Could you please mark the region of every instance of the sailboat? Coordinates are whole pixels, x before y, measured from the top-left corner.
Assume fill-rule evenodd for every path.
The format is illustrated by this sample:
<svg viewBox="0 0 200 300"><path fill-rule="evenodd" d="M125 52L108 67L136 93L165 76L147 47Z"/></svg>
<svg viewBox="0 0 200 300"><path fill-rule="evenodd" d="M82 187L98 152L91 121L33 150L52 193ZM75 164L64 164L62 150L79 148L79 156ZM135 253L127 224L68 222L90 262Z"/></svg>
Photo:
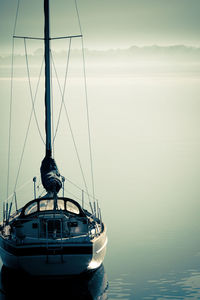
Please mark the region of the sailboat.
<svg viewBox="0 0 200 300"><path fill-rule="evenodd" d="M107 237L106 232L106 227L102 220L100 209L95 205L86 210L78 201L64 196L60 197L59 192L62 188L64 183L52 154L52 135L51 130L52 126L51 105L51 101L50 97L51 93L50 48L49 0L44 0L44 46L45 68L45 126L46 138L45 149L46 153L41 165L40 169L42 185L46 191L46 195L32 200L19 209L16 206L16 211L11 214L11 205L4 205L3 217L3 221L0 227L0 253L3 264L8 268L22 270L32 275L41 276L77 275L91 270L95 270L101 266L106 252Z"/></svg>

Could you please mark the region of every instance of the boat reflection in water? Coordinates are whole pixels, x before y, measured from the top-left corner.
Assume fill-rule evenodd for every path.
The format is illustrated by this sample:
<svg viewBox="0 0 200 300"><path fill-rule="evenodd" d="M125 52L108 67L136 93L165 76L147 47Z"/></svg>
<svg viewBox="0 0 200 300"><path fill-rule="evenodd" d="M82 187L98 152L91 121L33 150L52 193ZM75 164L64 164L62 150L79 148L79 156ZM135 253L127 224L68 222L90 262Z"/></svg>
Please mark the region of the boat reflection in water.
<svg viewBox="0 0 200 300"><path fill-rule="evenodd" d="M77 276L70 276L61 278L57 277L44 278L34 277L28 275L17 271L13 271L3 266L1 273L1 295L0 299L27 299L35 297L35 299L55 299L86 300L103 300L107 299L107 295L108 283L106 274L103 265L96 270L92 272Z"/></svg>

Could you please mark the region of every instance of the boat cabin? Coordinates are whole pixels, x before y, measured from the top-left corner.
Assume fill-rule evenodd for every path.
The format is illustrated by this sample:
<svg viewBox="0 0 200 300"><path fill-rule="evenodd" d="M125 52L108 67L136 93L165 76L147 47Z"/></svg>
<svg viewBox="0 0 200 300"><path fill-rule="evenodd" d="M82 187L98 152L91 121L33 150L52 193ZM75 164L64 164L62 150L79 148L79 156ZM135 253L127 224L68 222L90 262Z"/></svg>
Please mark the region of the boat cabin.
<svg viewBox="0 0 200 300"><path fill-rule="evenodd" d="M55 213L59 211L61 211L67 215L70 216L75 216L86 217L86 215L83 210L79 204L79 203L74 200L69 198L59 197L57 200L57 204L55 208L54 206L54 202L55 202L53 198L41 198L33 200L27 203L22 209L21 213L19 217L24 218L29 217L36 214L38 217L38 214L51 213Z"/></svg>
<svg viewBox="0 0 200 300"><path fill-rule="evenodd" d="M85 213L79 204L74 200L67 198L58 198L56 208L54 199L50 198L39 198L41 199L36 199L29 202L22 208L20 215L11 222L11 235L20 240L27 240L35 238L54 239L60 239L84 235L87 235L88 229L89 221Z"/></svg>

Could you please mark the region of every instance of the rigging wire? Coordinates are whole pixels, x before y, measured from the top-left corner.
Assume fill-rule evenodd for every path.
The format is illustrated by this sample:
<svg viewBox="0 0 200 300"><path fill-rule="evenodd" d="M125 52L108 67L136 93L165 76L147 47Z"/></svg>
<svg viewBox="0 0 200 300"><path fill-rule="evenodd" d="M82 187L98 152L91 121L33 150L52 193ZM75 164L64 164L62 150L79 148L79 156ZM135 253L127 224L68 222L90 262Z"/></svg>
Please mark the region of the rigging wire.
<svg viewBox="0 0 200 300"><path fill-rule="evenodd" d="M28 79L30 87L30 92L32 100L32 108L27 128L24 142L21 155L18 169L15 183L13 195L16 191L16 189L20 172L23 158L26 144L30 127L31 122L33 113L34 113L34 107L38 90L39 85L42 71L43 67L44 59L42 62L41 66L38 80L36 88L36 93L35 91L34 100L33 97L32 90L30 80L30 75L28 61L26 45L26 42L24 38L25 52L26 59L27 71Z"/></svg>
<svg viewBox="0 0 200 300"><path fill-rule="evenodd" d="M79 186L75 183L70 180L71 179L66 178L66 182L67 181L72 185L78 189L78 190L86 192L84 191L86 190L81 189L83 188ZM96 199L95 197L94 200L98 201L97 197ZM93 197L90 193L89 196L91 196L93 199Z"/></svg>
<svg viewBox="0 0 200 300"><path fill-rule="evenodd" d="M23 189L23 188L33 181L32 177L31 179L28 180L24 183L18 188L10 195L9 196L5 201L8 201L11 197L12 199L15 194L16 193Z"/></svg>
<svg viewBox="0 0 200 300"><path fill-rule="evenodd" d="M64 106L65 112L67 119L73 143L77 158L79 165L79 166L83 180L86 191L87 197L88 195L89 202L91 202L90 200L90 196L87 185L81 161L78 150L75 139L72 128L71 123L69 116L64 100L64 93L62 91L61 86L59 81L57 72L54 61L53 56L52 57L52 61L58 85L61 94L62 100L62 102Z"/></svg>
<svg viewBox="0 0 200 300"><path fill-rule="evenodd" d="M34 106L38 89L42 70L43 62L41 68L34 98L31 85L29 68L28 61L26 42L26 38L24 38L24 42L26 62L28 78L29 85L32 104L32 109L27 129L24 143L21 156L14 189L15 194L21 167L27 139L33 113L34 115L39 134L44 144L45 144L44 140L41 133L35 111L35 106ZM61 112L63 105L65 110L74 146L83 178L84 183L87 195L90 203L90 198L82 166L76 143L72 129L69 117L64 100L65 90L66 86L66 82L68 71L69 59L71 47L71 37L70 39L69 48L68 53L67 66L65 77L65 81L63 90L62 92L61 87L59 81L58 81L61 94L62 100L57 124L53 141L55 140L59 125ZM93 166L92 148L90 128L89 110L88 101L87 85L86 76L85 58L83 38L81 37L83 64L85 95L86 106L87 116L88 137L90 157L91 173L92 181L93 199L95 199L94 177ZM11 88L10 103L10 107L9 130L8 155L8 162L7 185L7 201L8 199L9 188L10 166L11 140L12 118L13 87L14 63L14 37L12 43L12 51L11 74ZM18 0L13 33L13 38L15 35L18 15L20 3L20 0ZM75 0L75 4L78 21L81 34L82 36L82 31L79 13L77 4L76 0ZM58 80L56 69L55 70L56 76Z"/></svg>
<svg viewBox="0 0 200 300"><path fill-rule="evenodd" d="M68 72L69 66L69 61L71 49L71 39L70 37L69 44L67 59L67 62L65 76L64 83L63 92L61 92L61 99L62 98L59 114L57 123L55 132L53 140L53 144L55 141L55 140L57 133L59 125L61 114L62 109L64 101L66 86ZM55 66L54 60L53 59L53 55L51 51L51 56L53 64L54 64L54 68L56 75L57 79L58 78L57 73ZM61 87L60 90L61 91ZM59 85L60 87L60 84Z"/></svg>
<svg viewBox="0 0 200 300"><path fill-rule="evenodd" d="M26 38L24 38L24 43L25 55L27 71L28 80L30 92L31 99L33 110L34 115L38 131L41 139L44 144L45 144L45 142L42 136L39 125L37 118L35 109L35 105L33 95L31 84L30 75L28 60L27 48L26 43ZM43 63L42 61L42 65L43 67ZM42 71L42 67L41 70L39 71ZM41 73L40 74L41 76Z"/></svg>
<svg viewBox="0 0 200 300"><path fill-rule="evenodd" d="M14 51L15 45L14 38L12 38L12 46L11 65L11 73L10 92L10 98L9 117L9 125L8 138L8 153L7 172L7 197L8 199L9 189L10 171L10 163L11 145L11 140L12 122L12 112L13 94L13 85L14 67ZM18 0L17 5L16 13L15 18L14 26L13 31L13 36L15 35L17 23L18 16L20 3L20 0Z"/></svg>
<svg viewBox="0 0 200 300"><path fill-rule="evenodd" d="M93 164L92 145L91 139L90 120L89 112L88 95L87 86L86 71L85 54L84 49L84 45L82 28L80 18L77 2L78 1L74 0L75 2L75 6L78 20L79 28L81 36L81 46L82 50L83 66L84 81L85 97L86 108L87 118L88 136L89 150L90 158L91 176L92 183L93 199L95 199L95 194L94 175ZM95 207L95 204L94 205Z"/></svg>
<svg viewBox="0 0 200 300"><path fill-rule="evenodd" d="M83 170L82 164L81 161L78 150L74 136L70 121L68 113L66 107L65 102L64 105L65 113L66 115L69 127L73 142L75 150L79 165L83 179L87 195L88 195L89 201L90 202L91 202L90 199L89 193L85 177Z"/></svg>

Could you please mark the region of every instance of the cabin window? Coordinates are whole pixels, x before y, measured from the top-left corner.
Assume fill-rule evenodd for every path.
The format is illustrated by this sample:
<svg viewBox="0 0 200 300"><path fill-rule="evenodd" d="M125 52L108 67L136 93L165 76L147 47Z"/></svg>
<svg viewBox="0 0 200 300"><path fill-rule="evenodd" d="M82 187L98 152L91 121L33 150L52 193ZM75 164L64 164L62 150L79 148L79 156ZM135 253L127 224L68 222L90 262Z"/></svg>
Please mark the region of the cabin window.
<svg viewBox="0 0 200 300"><path fill-rule="evenodd" d="M78 222L68 222L68 225L71 227L77 227L78 226Z"/></svg>
<svg viewBox="0 0 200 300"><path fill-rule="evenodd" d="M37 202L35 202L31 203L25 210L24 213L25 215L29 215L33 213L37 212L38 208L37 210Z"/></svg>
<svg viewBox="0 0 200 300"><path fill-rule="evenodd" d="M64 210L65 208L64 201L59 199L57 201L57 209L60 210Z"/></svg>
<svg viewBox="0 0 200 300"><path fill-rule="evenodd" d="M54 200L50 199L52 200L41 200L40 203L40 211L51 210L55 209L54 208Z"/></svg>
<svg viewBox="0 0 200 300"><path fill-rule="evenodd" d="M40 211L51 210L55 209L54 208L54 201L53 199L47 200L47 199L45 200L41 200L40 203ZM63 200L57 200L57 209L59 210L63 210L65 209L64 202Z"/></svg>
<svg viewBox="0 0 200 300"><path fill-rule="evenodd" d="M73 203L69 201L67 201L66 204L66 210L71 213L79 215L77 214L80 214L80 211L78 207Z"/></svg>

